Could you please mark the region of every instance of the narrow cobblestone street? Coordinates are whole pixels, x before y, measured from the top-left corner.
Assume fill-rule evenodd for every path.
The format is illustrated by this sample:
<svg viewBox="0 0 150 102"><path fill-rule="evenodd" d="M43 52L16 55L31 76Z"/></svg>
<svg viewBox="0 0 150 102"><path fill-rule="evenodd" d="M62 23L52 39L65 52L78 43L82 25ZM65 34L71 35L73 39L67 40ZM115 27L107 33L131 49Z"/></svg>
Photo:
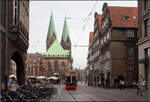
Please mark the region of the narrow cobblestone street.
<svg viewBox="0 0 150 102"><path fill-rule="evenodd" d="M50 102L51 101L138 101L142 102L144 101L148 101L148 92L144 92L144 96L137 96L136 93L136 89L122 89L124 90L116 89L108 89L96 87L87 86L83 85L81 86L80 84L77 89L78 90L65 90L65 86L63 85L59 85L57 86L58 90L58 94L59 93L58 97L54 98L51 98Z"/></svg>

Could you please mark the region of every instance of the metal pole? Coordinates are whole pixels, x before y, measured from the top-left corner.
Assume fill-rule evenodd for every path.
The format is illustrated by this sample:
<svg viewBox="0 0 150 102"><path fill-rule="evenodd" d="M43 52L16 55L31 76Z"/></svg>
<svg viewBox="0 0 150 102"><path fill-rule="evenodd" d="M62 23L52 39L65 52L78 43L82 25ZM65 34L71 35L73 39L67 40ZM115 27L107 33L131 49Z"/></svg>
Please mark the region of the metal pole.
<svg viewBox="0 0 150 102"><path fill-rule="evenodd" d="M8 49L7 51L8 47L7 48L8 40L7 38L8 34L8 2L10 1L6 0L6 37L5 35L6 39L5 38L6 42L5 45L6 43L5 47L6 45L5 50L5 88L7 88L7 83L8 77L7 79L8 75L8 62L7 64L8 56Z"/></svg>
<svg viewBox="0 0 150 102"><path fill-rule="evenodd" d="M1 43L2 45L1 38L1 34L2 36L1 31L0 29L0 96L1 94L1 84L2 86L1 79L1 73L2 67L1 63L2 59L1 61L1 54L2 56L1 52L2 54L1 50L2 51L1 45L2 47ZM1 18L2 14L1 7L2 3L1 5L1 0L0 1L0 26L1 24Z"/></svg>
<svg viewBox="0 0 150 102"><path fill-rule="evenodd" d="M150 102L150 55L148 57L149 62L148 60L149 64L148 62L148 87L149 85L148 89L149 99ZM150 53L150 51L148 52Z"/></svg>

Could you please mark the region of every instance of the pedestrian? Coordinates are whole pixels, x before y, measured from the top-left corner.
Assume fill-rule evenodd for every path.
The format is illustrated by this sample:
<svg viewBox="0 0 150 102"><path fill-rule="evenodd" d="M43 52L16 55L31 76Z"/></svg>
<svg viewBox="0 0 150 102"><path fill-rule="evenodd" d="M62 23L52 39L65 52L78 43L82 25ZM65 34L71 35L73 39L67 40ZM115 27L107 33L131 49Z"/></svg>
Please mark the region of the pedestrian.
<svg viewBox="0 0 150 102"><path fill-rule="evenodd" d="M19 88L18 83L15 77L12 77L12 82L11 80L9 90L12 91L8 94L10 95L12 99L18 98L17 93L17 91L16 93L18 86Z"/></svg>
<svg viewBox="0 0 150 102"><path fill-rule="evenodd" d="M137 84L137 95L143 96L143 92L142 87L143 87L142 82L140 79Z"/></svg>
<svg viewBox="0 0 150 102"><path fill-rule="evenodd" d="M122 89L125 88L125 83L122 79L121 83Z"/></svg>
<svg viewBox="0 0 150 102"><path fill-rule="evenodd" d="M99 87L103 86L101 85L101 81L99 81Z"/></svg>
<svg viewBox="0 0 150 102"><path fill-rule="evenodd" d="M121 84L122 80L120 80L119 85L120 91L122 88L122 82Z"/></svg>
<svg viewBox="0 0 150 102"><path fill-rule="evenodd" d="M10 87L10 83L12 82L12 78L9 78L8 85L8 90Z"/></svg>
<svg viewBox="0 0 150 102"><path fill-rule="evenodd" d="M133 82L133 88L136 88L136 82Z"/></svg>
<svg viewBox="0 0 150 102"><path fill-rule="evenodd" d="M9 90L14 91L16 91L18 87L18 83L15 77L12 77L12 82L11 80Z"/></svg>
<svg viewBox="0 0 150 102"><path fill-rule="evenodd" d="M143 93L146 89L146 82L143 78L142 83L142 85Z"/></svg>

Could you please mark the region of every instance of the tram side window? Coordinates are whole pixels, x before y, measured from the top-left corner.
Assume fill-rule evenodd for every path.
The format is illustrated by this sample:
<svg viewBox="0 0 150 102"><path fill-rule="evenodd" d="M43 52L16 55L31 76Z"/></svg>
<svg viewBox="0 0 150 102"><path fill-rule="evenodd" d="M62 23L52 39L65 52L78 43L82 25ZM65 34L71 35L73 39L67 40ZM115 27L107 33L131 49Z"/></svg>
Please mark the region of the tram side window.
<svg viewBox="0 0 150 102"><path fill-rule="evenodd" d="M71 78L70 77L66 77L66 82L71 82Z"/></svg>

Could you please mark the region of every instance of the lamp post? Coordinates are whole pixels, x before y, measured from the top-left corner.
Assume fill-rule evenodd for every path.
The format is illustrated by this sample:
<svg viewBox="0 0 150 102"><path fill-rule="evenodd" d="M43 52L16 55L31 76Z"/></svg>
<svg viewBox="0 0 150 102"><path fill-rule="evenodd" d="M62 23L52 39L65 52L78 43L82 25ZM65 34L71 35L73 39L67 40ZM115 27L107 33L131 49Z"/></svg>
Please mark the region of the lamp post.
<svg viewBox="0 0 150 102"><path fill-rule="evenodd" d="M92 62L93 74L93 87L94 85L94 80L95 82L94 77L94 61Z"/></svg>
<svg viewBox="0 0 150 102"><path fill-rule="evenodd" d="M149 90L148 88L149 93L148 91L149 95L149 102L150 100L150 55L148 57L148 84L149 88L148 86ZM150 53L150 51L148 52Z"/></svg>

